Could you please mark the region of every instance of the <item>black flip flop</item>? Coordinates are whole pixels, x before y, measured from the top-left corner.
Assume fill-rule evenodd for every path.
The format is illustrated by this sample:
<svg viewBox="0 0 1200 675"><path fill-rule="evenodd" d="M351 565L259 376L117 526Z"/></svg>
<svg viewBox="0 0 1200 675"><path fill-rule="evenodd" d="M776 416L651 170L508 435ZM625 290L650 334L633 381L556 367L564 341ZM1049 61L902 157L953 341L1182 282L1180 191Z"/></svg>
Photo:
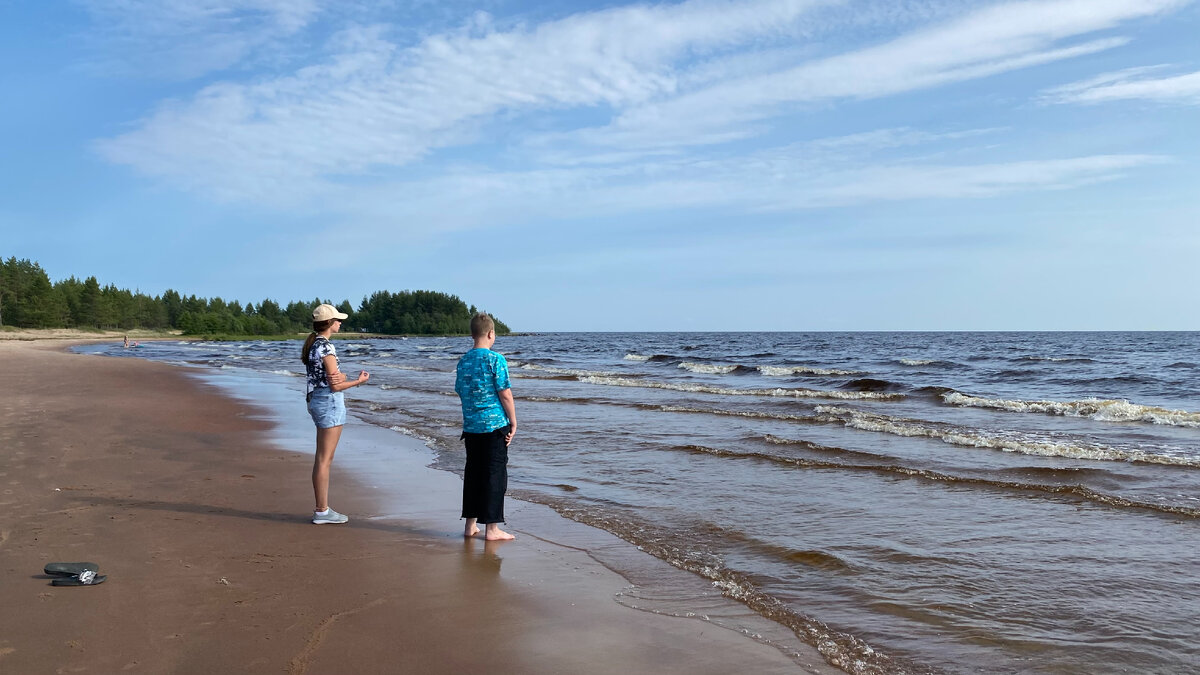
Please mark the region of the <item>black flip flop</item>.
<svg viewBox="0 0 1200 675"><path fill-rule="evenodd" d="M79 576L63 577L53 579L50 583L54 586L77 586L94 585L102 583L107 579L106 575L97 575L94 571L84 570Z"/></svg>
<svg viewBox="0 0 1200 675"><path fill-rule="evenodd" d="M43 572L48 575L77 577L82 573L88 571L93 572L97 572L99 568L97 564L90 562L54 562L46 564Z"/></svg>

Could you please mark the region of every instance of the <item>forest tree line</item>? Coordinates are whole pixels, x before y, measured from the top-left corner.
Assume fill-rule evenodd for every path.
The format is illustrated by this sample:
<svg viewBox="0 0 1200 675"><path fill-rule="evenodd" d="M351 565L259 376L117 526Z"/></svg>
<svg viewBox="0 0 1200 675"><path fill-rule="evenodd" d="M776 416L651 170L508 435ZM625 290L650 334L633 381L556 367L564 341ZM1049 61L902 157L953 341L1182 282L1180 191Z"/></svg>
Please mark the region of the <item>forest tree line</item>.
<svg viewBox="0 0 1200 675"><path fill-rule="evenodd" d="M12 257L0 261L0 327L49 328L181 330L185 335L279 335L310 331L313 307L328 300L293 301L284 305L267 298L256 304L186 295L171 289L156 297L110 285L101 286L94 276L81 281L73 276L53 283L38 263ZM477 311L456 296L434 291L421 290L396 292L380 291L364 298L356 310L347 299L336 305L340 311L350 315L342 330L389 334L442 335L469 333L469 320ZM497 334L508 334L508 327L496 318Z"/></svg>

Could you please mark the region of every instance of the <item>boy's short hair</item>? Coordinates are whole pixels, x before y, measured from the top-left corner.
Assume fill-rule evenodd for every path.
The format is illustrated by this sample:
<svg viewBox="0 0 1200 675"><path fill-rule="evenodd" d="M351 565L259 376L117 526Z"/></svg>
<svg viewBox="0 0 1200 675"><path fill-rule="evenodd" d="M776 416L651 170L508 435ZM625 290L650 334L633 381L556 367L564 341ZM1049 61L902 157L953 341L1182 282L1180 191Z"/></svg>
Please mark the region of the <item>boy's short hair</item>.
<svg viewBox="0 0 1200 675"><path fill-rule="evenodd" d="M472 339L485 337L490 332L494 330L494 323L491 317L487 313L482 312L475 314L470 323Z"/></svg>

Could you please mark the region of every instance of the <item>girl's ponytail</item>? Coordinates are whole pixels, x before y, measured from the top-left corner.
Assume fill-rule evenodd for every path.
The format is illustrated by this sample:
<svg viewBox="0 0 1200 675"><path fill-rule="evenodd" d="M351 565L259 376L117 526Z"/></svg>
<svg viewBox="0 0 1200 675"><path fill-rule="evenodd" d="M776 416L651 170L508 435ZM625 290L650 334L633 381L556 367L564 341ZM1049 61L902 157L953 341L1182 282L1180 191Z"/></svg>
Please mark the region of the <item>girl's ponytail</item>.
<svg viewBox="0 0 1200 675"><path fill-rule="evenodd" d="M310 351L317 337L319 332L323 331L332 325L333 320L326 320L324 321L314 321L312 325L313 331L306 340L303 346L301 356L301 360L307 368L309 365L309 357Z"/></svg>

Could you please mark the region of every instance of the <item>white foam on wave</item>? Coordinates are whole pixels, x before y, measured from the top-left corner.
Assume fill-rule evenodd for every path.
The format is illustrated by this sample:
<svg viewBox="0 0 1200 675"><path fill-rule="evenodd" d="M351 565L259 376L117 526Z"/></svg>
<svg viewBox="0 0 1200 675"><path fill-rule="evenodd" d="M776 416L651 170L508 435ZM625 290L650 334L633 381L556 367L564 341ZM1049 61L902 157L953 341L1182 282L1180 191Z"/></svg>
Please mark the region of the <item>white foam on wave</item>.
<svg viewBox="0 0 1200 675"><path fill-rule="evenodd" d="M761 375L776 377L789 377L799 375L844 376L866 374L862 371L828 369L805 366L763 366L754 367ZM734 372L740 367L736 364L708 364L692 362L683 362L678 365L678 368L697 373L708 374L728 374Z"/></svg>
<svg viewBox="0 0 1200 675"><path fill-rule="evenodd" d="M1114 422L1143 422L1164 425L1200 428L1200 413L1135 404L1125 400L1109 400L1092 398L1075 401L1023 400L994 399L972 396L956 392L942 393L943 400L949 405L1005 410L1015 412L1025 412L1087 418L1099 421Z"/></svg>
<svg viewBox="0 0 1200 675"><path fill-rule="evenodd" d="M677 367L691 372L705 374L727 374L735 371L738 367L737 365L721 364L708 364L689 362L681 362Z"/></svg>
<svg viewBox="0 0 1200 675"><path fill-rule="evenodd" d="M526 370L550 373L550 374L567 375L577 377L600 376L617 376L618 374L605 371L593 371L578 369L561 368L550 366L545 366L537 364L521 363L517 368L521 370Z"/></svg>
<svg viewBox="0 0 1200 675"><path fill-rule="evenodd" d="M430 368L418 366L385 363L376 361L369 361L362 364L374 368L383 368L397 370L417 372L445 372Z"/></svg>
<svg viewBox="0 0 1200 675"><path fill-rule="evenodd" d="M844 370L838 369L827 369L804 366L757 366L757 370L762 374L766 376L790 376L806 374L811 375L834 376L843 376L866 374L864 371Z"/></svg>
<svg viewBox="0 0 1200 675"><path fill-rule="evenodd" d="M937 360L933 359L919 359L903 358L898 361L903 365L912 366L922 366L936 363Z"/></svg>
<svg viewBox="0 0 1200 675"><path fill-rule="evenodd" d="M600 385L661 389L697 393L705 393L722 395L809 398L821 398L851 400L889 400L903 398L903 394L890 393L827 391L804 389L740 389L717 387L696 384L674 383L616 377L585 376L578 378L581 382Z"/></svg>
<svg viewBox="0 0 1200 675"><path fill-rule="evenodd" d="M272 370L271 373L273 374L286 376L291 377L300 377L305 376L298 372L287 370Z"/></svg>
<svg viewBox="0 0 1200 675"><path fill-rule="evenodd" d="M984 432L979 430L932 424L920 421L834 406L818 405L814 410L822 421L841 423L851 428L909 437L927 437L953 445L993 449L1024 454L1092 460L1138 462L1185 466L1200 466L1200 458L1150 453L1139 450L1115 448L1099 444L1059 442L1019 436L1003 432Z"/></svg>
<svg viewBox="0 0 1200 675"><path fill-rule="evenodd" d="M815 417L782 413L769 413L754 411L746 411L698 408L685 406L663 405L657 408L664 412L693 413L741 417L805 422L818 421Z"/></svg>
<svg viewBox="0 0 1200 675"><path fill-rule="evenodd" d="M390 430L396 432L415 438L421 441L428 447L435 450L439 444L439 441L433 437L403 426L396 425L389 427Z"/></svg>
<svg viewBox="0 0 1200 675"><path fill-rule="evenodd" d="M430 346L424 345L418 345L416 348L417 351L441 351L445 350L450 349L455 346L452 344L447 344L445 345Z"/></svg>
<svg viewBox="0 0 1200 675"><path fill-rule="evenodd" d="M627 353L623 358L625 360L636 361L643 362L648 361L653 357L646 355L642 355L634 353Z"/></svg>

